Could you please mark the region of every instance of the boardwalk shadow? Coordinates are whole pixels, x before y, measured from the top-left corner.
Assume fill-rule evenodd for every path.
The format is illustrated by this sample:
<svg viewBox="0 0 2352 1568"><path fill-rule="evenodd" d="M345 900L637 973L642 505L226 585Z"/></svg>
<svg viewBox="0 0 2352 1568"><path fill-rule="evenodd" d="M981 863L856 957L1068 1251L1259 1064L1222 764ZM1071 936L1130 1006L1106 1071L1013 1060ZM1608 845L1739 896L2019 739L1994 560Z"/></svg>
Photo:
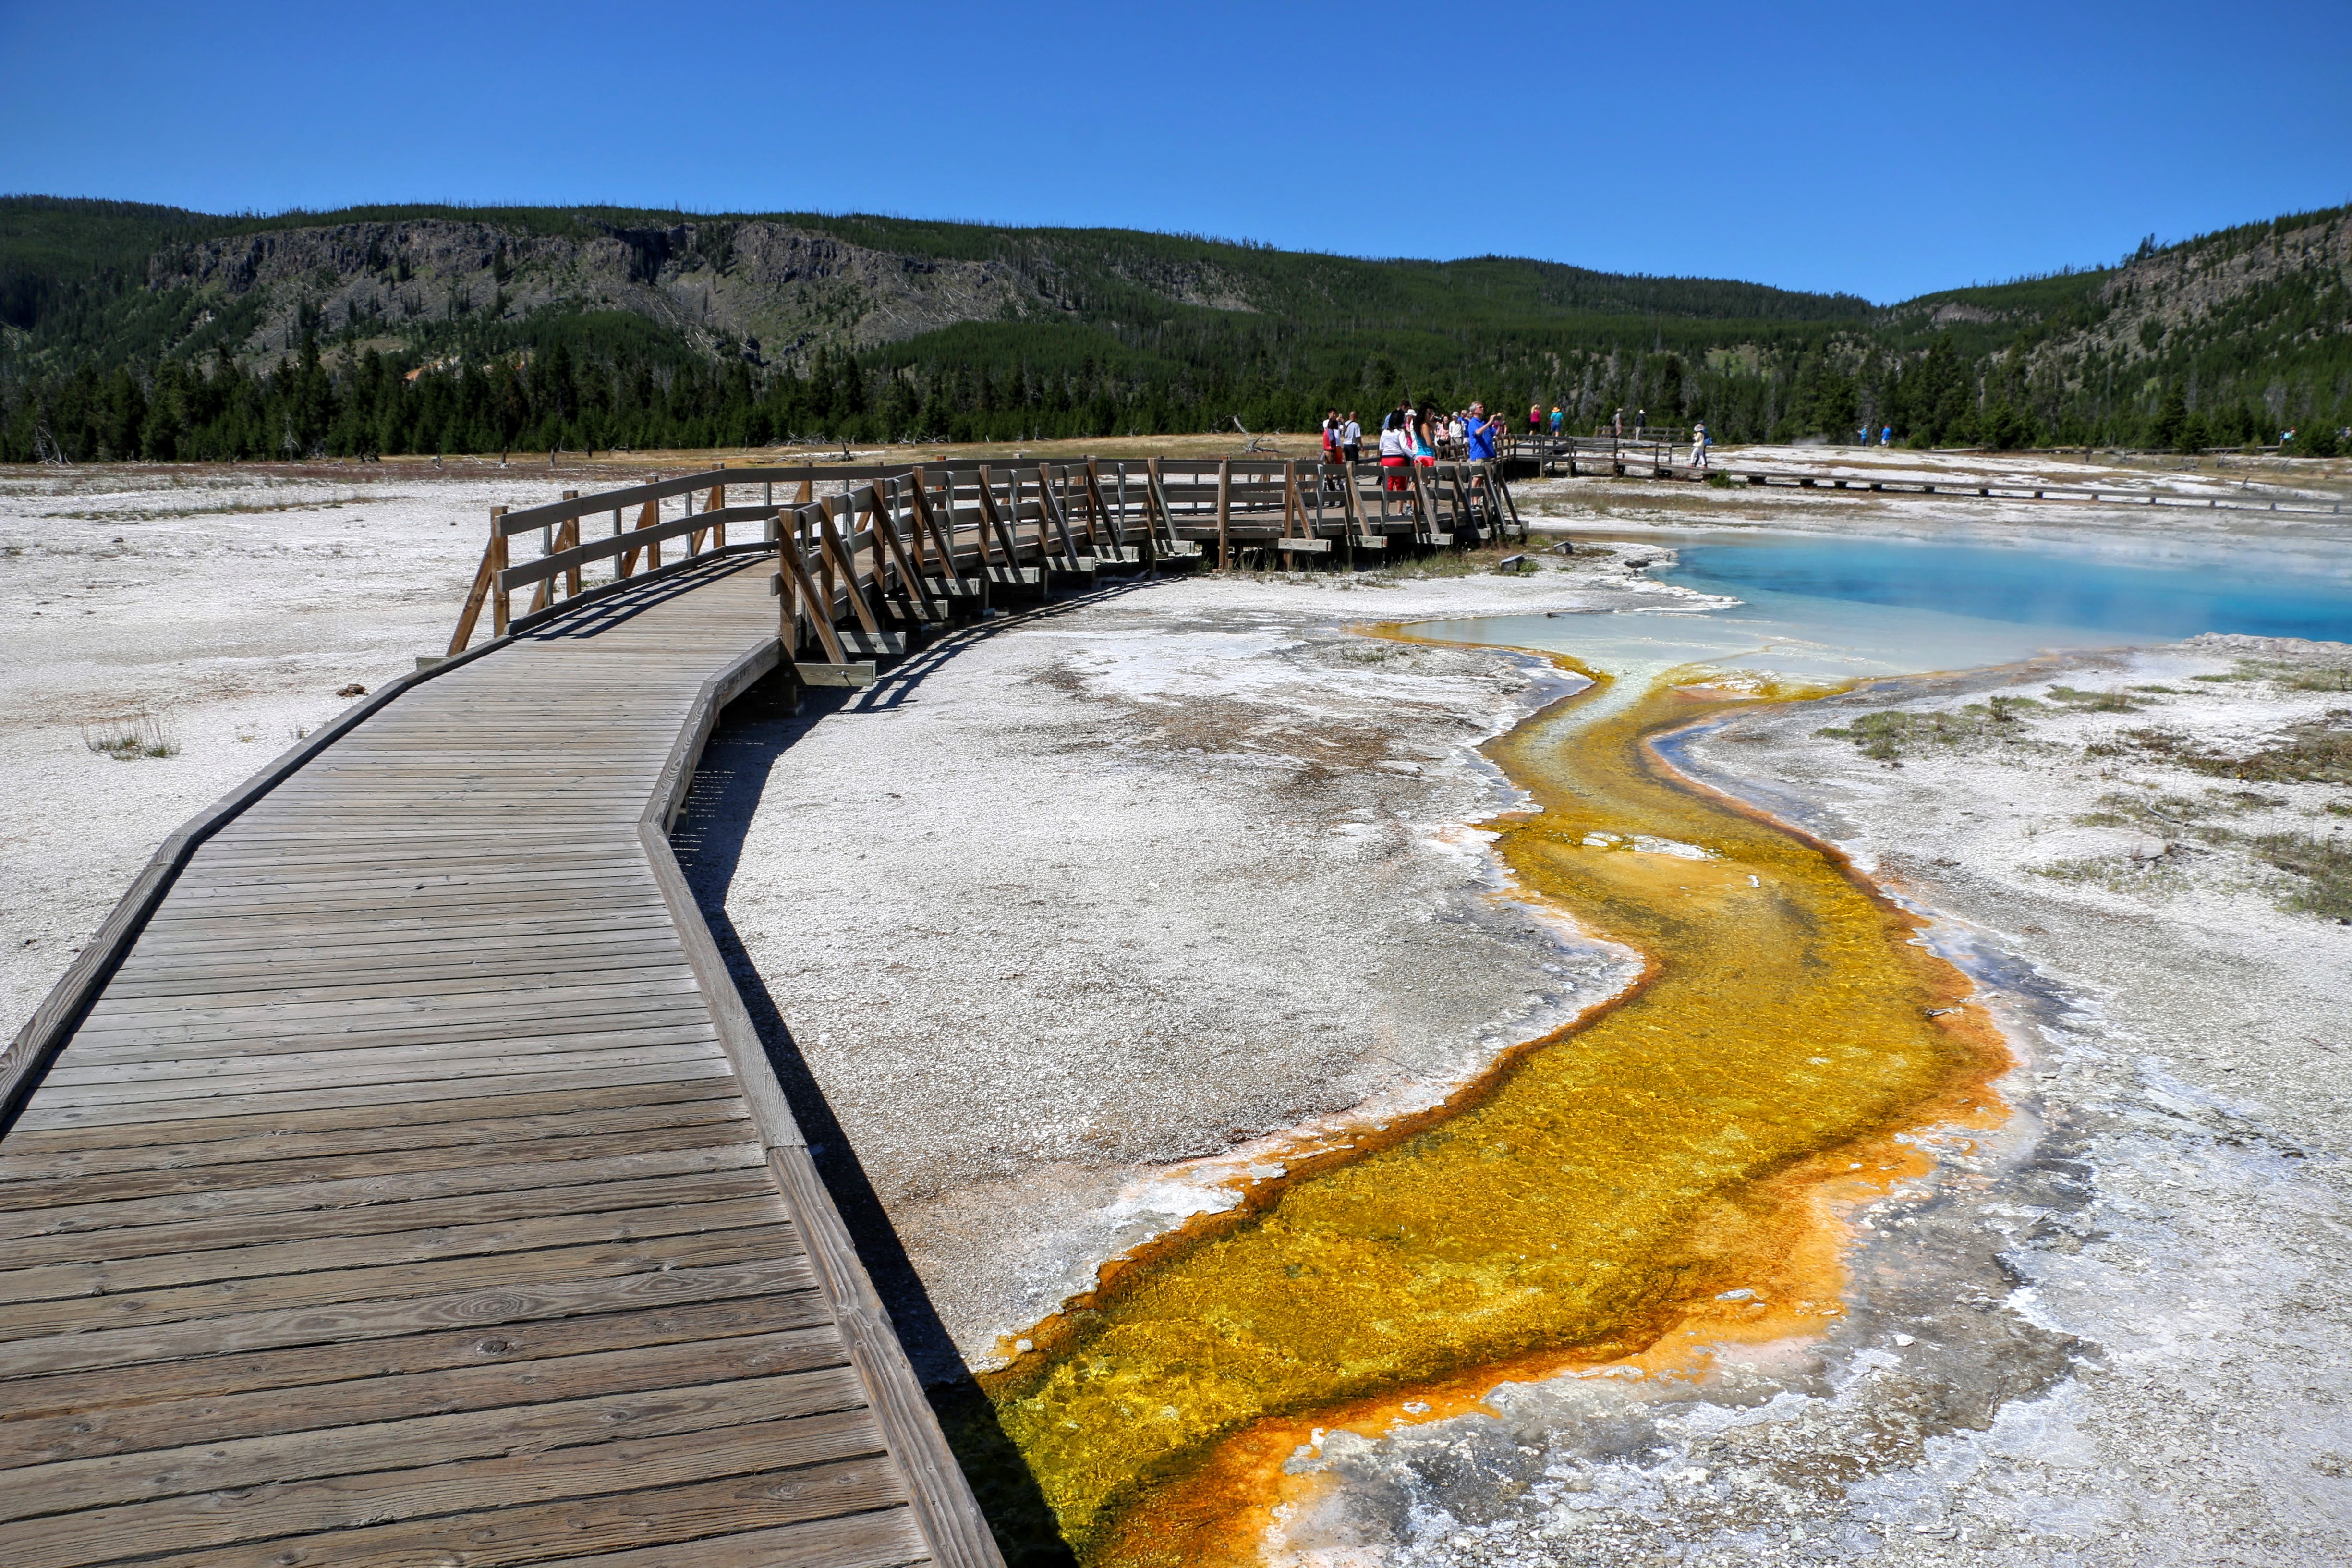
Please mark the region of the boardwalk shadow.
<svg viewBox="0 0 2352 1568"><path fill-rule="evenodd" d="M895 707L956 654L1016 625L1132 592L1138 584L1121 584L1001 621L982 623L936 643L863 691L808 689L795 712L787 682L763 681L726 709L707 749L672 836L674 847L810 1148L814 1159L1012 1568L1074 1563L1045 1500L947 1330L863 1166L725 910L726 897L740 859L748 829L771 770L791 744L825 717Z"/></svg>

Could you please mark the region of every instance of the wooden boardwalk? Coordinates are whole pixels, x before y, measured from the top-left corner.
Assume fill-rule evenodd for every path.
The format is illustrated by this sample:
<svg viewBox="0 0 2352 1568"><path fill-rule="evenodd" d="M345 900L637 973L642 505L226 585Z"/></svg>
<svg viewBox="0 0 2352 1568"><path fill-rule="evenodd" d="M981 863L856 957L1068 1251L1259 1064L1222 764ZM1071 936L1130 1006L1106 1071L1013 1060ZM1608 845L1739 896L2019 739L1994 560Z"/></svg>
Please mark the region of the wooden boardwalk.
<svg viewBox="0 0 2352 1568"><path fill-rule="evenodd" d="M949 622L1113 575L1183 563L1454 546L1527 532L1491 467L1452 463L1402 476L1285 462L714 470L490 516L489 538L445 662L369 699L172 837L0 1061L0 1567L604 1564L607 1568L1001 1567L1001 1557L824 1187L666 836L719 707L771 670L805 685L854 685Z"/></svg>
<svg viewBox="0 0 2352 1568"><path fill-rule="evenodd" d="M2023 500L2146 506L2191 510L2261 511L2305 515L2340 515L2341 502L2258 500L2191 495L2153 489L2123 489L2028 479L1890 478L1835 470L1743 466L1731 456L1715 457L1703 466L1675 460L1677 451L1687 453L1687 442L1614 441L1608 437L1518 437L1506 446L1509 459L1528 472L1551 477L1638 479L1833 491L2012 501Z"/></svg>
<svg viewBox="0 0 2352 1568"><path fill-rule="evenodd" d="M703 558L635 583L413 681L243 802L176 871L136 889L113 931L120 961L93 1001L63 985L4 1064L20 1111L0 1142L0 1564L36 1568L152 1561L184 1566L593 1563L604 1565L997 1563L994 1548L824 1192L664 837L717 707L779 660L773 552Z"/></svg>

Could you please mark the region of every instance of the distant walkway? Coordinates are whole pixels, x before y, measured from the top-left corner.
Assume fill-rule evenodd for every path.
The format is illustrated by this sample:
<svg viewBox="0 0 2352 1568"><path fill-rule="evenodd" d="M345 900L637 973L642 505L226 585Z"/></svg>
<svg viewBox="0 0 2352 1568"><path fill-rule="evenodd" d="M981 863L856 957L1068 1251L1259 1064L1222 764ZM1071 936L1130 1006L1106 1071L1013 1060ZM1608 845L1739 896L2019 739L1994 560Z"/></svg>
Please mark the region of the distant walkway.
<svg viewBox="0 0 2352 1568"><path fill-rule="evenodd" d="M1778 466L1761 468L1727 457L1702 466L1675 461L1677 450L1687 453L1687 440L1674 442L1593 437L1518 437L1509 441L1505 460L1525 472L1571 478L1633 478L1842 491L1932 496L1945 498L2067 501L2326 516L2340 514L2340 503L2262 501L2189 496L2158 491L1989 479L1934 480L1909 479L1877 479Z"/></svg>

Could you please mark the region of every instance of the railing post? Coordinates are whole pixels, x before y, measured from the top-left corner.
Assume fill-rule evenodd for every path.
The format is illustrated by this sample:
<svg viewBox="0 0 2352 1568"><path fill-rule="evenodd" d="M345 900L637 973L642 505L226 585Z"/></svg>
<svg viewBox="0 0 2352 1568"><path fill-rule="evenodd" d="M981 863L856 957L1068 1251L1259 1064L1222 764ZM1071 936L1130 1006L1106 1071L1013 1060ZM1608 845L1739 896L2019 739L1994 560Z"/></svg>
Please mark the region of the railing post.
<svg viewBox="0 0 2352 1568"><path fill-rule="evenodd" d="M503 529L503 520L509 509L502 504L490 508L490 548L491 564L490 591L492 598L494 637L509 635L510 616L509 595L501 578L509 562L508 540Z"/></svg>
<svg viewBox="0 0 2352 1568"><path fill-rule="evenodd" d="M1216 520L1218 548L1218 571L1223 572L1230 568L1229 519L1231 472L1231 458L1219 458L1216 502Z"/></svg>
<svg viewBox="0 0 2352 1568"><path fill-rule="evenodd" d="M581 520L575 515L559 527L558 536L558 549L576 548L582 542L580 538ZM575 565L566 571L566 597L577 597L582 591L582 574L579 566ZM577 500L579 493L576 489L566 489L561 498L567 501Z"/></svg>

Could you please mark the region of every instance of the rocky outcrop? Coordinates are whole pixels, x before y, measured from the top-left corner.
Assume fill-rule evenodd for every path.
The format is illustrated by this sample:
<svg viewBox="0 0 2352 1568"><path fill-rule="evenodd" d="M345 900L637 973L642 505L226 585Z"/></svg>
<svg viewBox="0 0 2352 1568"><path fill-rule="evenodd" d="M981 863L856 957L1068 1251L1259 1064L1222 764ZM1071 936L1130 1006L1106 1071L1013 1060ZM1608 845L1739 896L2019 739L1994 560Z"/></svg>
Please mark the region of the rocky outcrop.
<svg viewBox="0 0 2352 1568"><path fill-rule="evenodd" d="M831 346L859 349L968 321L1062 311L1032 270L1011 259L950 260L866 247L823 232L770 221L688 223L660 228L604 227L572 235L517 234L489 223L439 219L341 224L221 237L158 253L148 263L149 288L266 299L244 352L266 359L297 343L306 319L330 330L369 325L389 344L422 324L486 312L514 321L547 310L625 310L677 331L702 349L761 359ZM1234 308L1230 279L1184 278L1169 297Z"/></svg>

